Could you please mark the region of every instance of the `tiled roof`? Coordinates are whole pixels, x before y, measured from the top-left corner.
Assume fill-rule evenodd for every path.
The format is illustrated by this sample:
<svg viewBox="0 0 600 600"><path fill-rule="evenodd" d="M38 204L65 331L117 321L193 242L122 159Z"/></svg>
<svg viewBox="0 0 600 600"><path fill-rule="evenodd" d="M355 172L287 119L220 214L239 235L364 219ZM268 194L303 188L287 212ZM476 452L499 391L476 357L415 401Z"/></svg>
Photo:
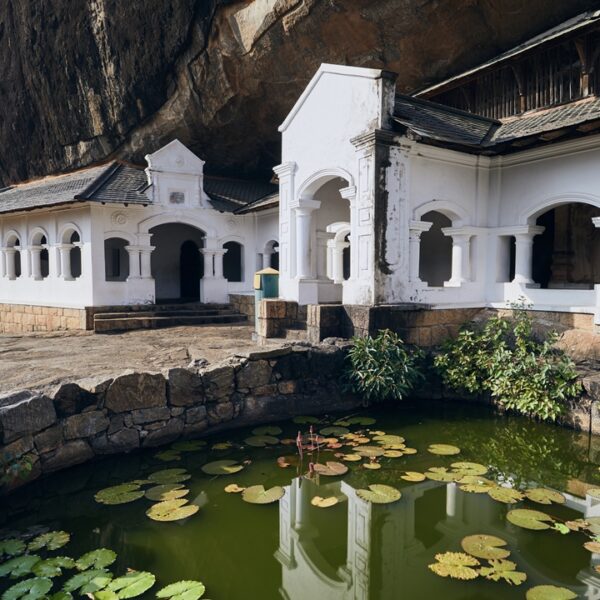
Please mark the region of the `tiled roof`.
<svg viewBox="0 0 600 600"><path fill-rule="evenodd" d="M215 209L225 212L234 212L277 192L278 186L267 182L259 181L229 179L225 178L204 176L204 189L211 201Z"/></svg>
<svg viewBox="0 0 600 600"><path fill-rule="evenodd" d="M236 211L237 214L246 214L252 212L257 212L277 207L279 204L279 195L278 191L276 192L252 202Z"/></svg>

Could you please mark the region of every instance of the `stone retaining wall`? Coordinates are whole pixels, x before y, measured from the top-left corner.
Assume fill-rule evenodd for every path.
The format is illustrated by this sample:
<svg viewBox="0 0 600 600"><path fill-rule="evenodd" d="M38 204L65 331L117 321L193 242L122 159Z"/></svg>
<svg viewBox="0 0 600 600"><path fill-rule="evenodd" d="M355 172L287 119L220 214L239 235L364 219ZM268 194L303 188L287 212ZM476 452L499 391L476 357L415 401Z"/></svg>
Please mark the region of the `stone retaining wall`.
<svg viewBox="0 0 600 600"><path fill-rule="evenodd" d="M255 317L255 298L253 294L229 294L229 301L232 308L238 312L247 316L250 322L254 321Z"/></svg>
<svg viewBox="0 0 600 600"><path fill-rule="evenodd" d="M0 308L0 333L13 333L44 332L62 330L78 330L86 328L86 309L81 309L15 304L9 304L1 303Z"/></svg>
<svg viewBox="0 0 600 600"><path fill-rule="evenodd" d="M64 383L47 392L24 391L0 397L0 455L19 459L26 457L34 465L28 480L90 460L97 456L127 452L142 448L157 446L182 438L191 438L222 429L286 419L297 414L315 414L355 408L361 401L342 393L339 380L346 352L345 345L295 346L259 351L237 356L204 368L173 368L164 373L126 372L113 377Z"/></svg>

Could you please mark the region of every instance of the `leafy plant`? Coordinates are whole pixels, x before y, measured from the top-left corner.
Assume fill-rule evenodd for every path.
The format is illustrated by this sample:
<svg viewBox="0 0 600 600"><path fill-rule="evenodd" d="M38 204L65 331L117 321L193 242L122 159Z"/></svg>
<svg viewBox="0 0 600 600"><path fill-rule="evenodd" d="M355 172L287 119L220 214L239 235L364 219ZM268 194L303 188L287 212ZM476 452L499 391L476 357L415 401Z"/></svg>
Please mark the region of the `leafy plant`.
<svg viewBox="0 0 600 600"><path fill-rule="evenodd" d="M423 379L421 364L424 355L418 348L408 349L401 338L392 331L386 329L380 331L376 337L367 336L363 338L355 337L348 356L349 364L346 373L352 390L361 395L368 401L374 401L392 399L402 399Z"/></svg>
<svg viewBox="0 0 600 600"><path fill-rule="evenodd" d="M480 328L470 326L463 328L456 339L448 341L444 346L441 354L435 357L434 363L445 384L454 390L477 394L488 393L497 401L508 409L545 420L555 420L564 410L565 401L577 397L581 390L574 363L568 356L554 347L557 337L557 333L550 333L540 340L534 334L532 320L523 303L512 306L513 318L497 316L490 319Z"/></svg>
<svg viewBox="0 0 600 600"><path fill-rule="evenodd" d="M15 482L26 479L32 470L34 463L32 457L28 454L21 456L15 456L10 452L3 451L0 455L0 489L12 486Z"/></svg>

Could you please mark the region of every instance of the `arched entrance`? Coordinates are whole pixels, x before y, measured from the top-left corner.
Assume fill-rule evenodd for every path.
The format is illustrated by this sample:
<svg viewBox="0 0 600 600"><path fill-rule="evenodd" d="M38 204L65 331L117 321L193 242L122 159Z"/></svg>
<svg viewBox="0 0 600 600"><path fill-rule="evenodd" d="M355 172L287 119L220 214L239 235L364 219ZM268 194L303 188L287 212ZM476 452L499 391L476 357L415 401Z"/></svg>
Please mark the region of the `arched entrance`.
<svg viewBox="0 0 600 600"><path fill-rule="evenodd" d="M422 215L421 221L432 222L432 226L421 234L419 269L419 278L430 287L443 287L445 282L450 280L452 273L452 239L444 234L442 229L452 227L452 221L446 215L436 211L431 211Z"/></svg>
<svg viewBox="0 0 600 600"><path fill-rule="evenodd" d="M157 302L188 301L197 301L200 297L200 288L203 275L203 262L200 250L204 245L205 232L190 225L178 223L166 223L152 228L148 231L152 235L151 242L154 247L151 257L151 270L155 283L155 296Z"/></svg>

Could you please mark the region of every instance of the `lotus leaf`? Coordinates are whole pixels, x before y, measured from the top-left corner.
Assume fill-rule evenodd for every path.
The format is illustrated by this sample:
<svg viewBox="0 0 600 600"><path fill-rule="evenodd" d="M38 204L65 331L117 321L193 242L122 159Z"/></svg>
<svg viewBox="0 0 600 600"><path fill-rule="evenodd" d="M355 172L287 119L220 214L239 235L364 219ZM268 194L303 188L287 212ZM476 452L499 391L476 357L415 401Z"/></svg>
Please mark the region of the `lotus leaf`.
<svg viewBox="0 0 600 600"><path fill-rule="evenodd" d="M292 419L293 423L300 424L317 424L319 423L319 419L317 417L311 416L297 416Z"/></svg>
<svg viewBox="0 0 600 600"><path fill-rule="evenodd" d="M456 473L451 472L447 469L442 467L433 467L428 470L425 474L426 477L431 480L441 482L446 482L446 483L455 481Z"/></svg>
<svg viewBox="0 0 600 600"><path fill-rule="evenodd" d="M600 535L600 517L586 517L585 521L588 523L587 527L590 531L596 535Z"/></svg>
<svg viewBox="0 0 600 600"><path fill-rule="evenodd" d="M89 552L81 556L75 563L76 568L81 571L92 568L97 569L101 569L114 563L117 556L115 552L109 549L101 548Z"/></svg>
<svg viewBox="0 0 600 600"><path fill-rule="evenodd" d="M107 590L115 592L120 600L124 600L138 596L144 593L154 585L156 578L152 573L146 572L130 571L124 576L116 578L108 585Z"/></svg>
<svg viewBox="0 0 600 600"><path fill-rule="evenodd" d="M277 458L277 462L278 466L282 468L286 468L293 465L297 465L299 461L297 456L286 455L288 456L281 456Z"/></svg>
<svg viewBox="0 0 600 600"><path fill-rule="evenodd" d="M234 460L221 460L207 463L201 467L201 470L208 475L230 475L240 471L245 467Z"/></svg>
<svg viewBox="0 0 600 600"><path fill-rule="evenodd" d="M272 426L264 426L256 428L251 431L254 436L261 436L265 435L272 436L277 436L283 433L282 427L270 425Z"/></svg>
<svg viewBox="0 0 600 600"><path fill-rule="evenodd" d="M43 597L49 592L52 587L52 582L49 578L41 577L35 577L20 582L7 589L2 595L2 600L36 600Z"/></svg>
<svg viewBox="0 0 600 600"><path fill-rule="evenodd" d="M507 512L507 518L509 522L519 527L531 530L545 530L550 528L553 518L546 514L540 511L525 509L515 509Z"/></svg>
<svg viewBox="0 0 600 600"><path fill-rule="evenodd" d="M94 600L118 600L118 596L115 592L107 590L102 590L91 594Z"/></svg>
<svg viewBox="0 0 600 600"><path fill-rule="evenodd" d="M387 458L398 458L403 456L403 452L398 450L387 450L383 452L383 456Z"/></svg>
<svg viewBox="0 0 600 600"><path fill-rule="evenodd" d="M347 428L338 426L329 426L331 427L326 427L320 430L320 434L326 436L341 436L349 433L349 430Z"/></svg>
<svg viewBox="0 0 600 600"><path fill-rule="evenodd" d="M497 486L488 489L488 495L493 499L499 502L507 504L513 504L523 500L524 498L523 494L519 491L515 489Z"/></svg>
<svg viewBox="0 0 600 600"><path fill-rule="evenodd" d="M71 593L62 591L59 591L49 597L49 600L73 600L73 597Z"/></svg>
<svg viewBox="0 0 600 600"><path fill-rule="evenodd" d="M584 519L578 519L574 520L565 522L565 526L571 531L579 531L583 529L586 529L590 527L590 523Z"/></svg>
<svg viewBox="0 0 600 600"><path fill-rule="evenodd" d="M154 457L165 462L169 462L181 460L181 454L174 450L166 450L156 454Z"/></svg>
<svg viewBox="0 0 600 600"><path fill-rule="evenodd" d="M211 449L214 450L227 450L234 446L231 442L220 442L215 444L214 444Z"/></svg>
<svg viewBox="0 0 600 600"><path fill-rule="evenodd" d="M540 585L529 589L526 594L526 600L572 600L577 598L577 594L566 588L549 585Z"/></svg>
<svg viewBox="0 0 600 600"><path fill-rule="evenodd" d="M36 555L24 555L22 556L15 557L0 565L0 577L4 577L8 575L12 578L19 578L31 573L34 565L40 561L40 557Z"/></svg>
<svg viewBox="0 0 600 600"><path fill-rule="evenodd" d="M368 426L372 425L376 423L376 419L370 417L360 416L355 417L347 418L347 422L351 425L355 425Z"/></svg>
<svg viewBox="0 0 600 600"><path fill-rule="evenodd" d="M162 522L168 522L180 520L187 518L198 512L199 506L192 504L188 504L186 499L176 499L157 503L152 506L146 511L146 515L152 520Z"/></svg>
<svg viewBox="0 0 600 600"><path fill-rule="evenodd" d="M318 463L314 464L314 470L317 474L325 476L338 476L343 475L348 472L348 467L342 463L337 462L333 461L328 461L324 464Z"/></svg>
<svg viewBox="0 0 600 600"><path fill-rule="evenodd" d="M488 562L490 566L488 567L482 567L479 571L480 574L487 579L494 581L500 581L501 579L512 585L519 585L523 583L527 580L527 576L525 573L516 571L516 564L511 561L499 559L490 559Z"/></svg>
<svg viewBox="0 0 600 600"><path fill-rule="evenodd" d="M174 484L189 480L192 477L187 473L186 469L180 468L175 468L173 469L166 469L155 472L149 475L148 478L152 483L163 484Z"/></svg>
<svg viewBox="0 0 600 600"><path fill-rule="evenodd" d="M367 463L363 463L363 468L371 470L377 470L381 469L381 464L376 462L371 462Z"/></svg>
<svg viewBox="0 0 600 600"><path fill-rule="evenodd" d="M246 487L242 487L235 483L234 483L227 485L223 490L227 493L241 493L245 488Z"/></svg>
<svg viewBox="0 0 600 600"><path fill-rule="evenodd" d="M504 540L494 536L481 534L467 536L461 541L461 545L464 551L473 556L480 559L504 559L510 555L510 551L503 547L508 543Z"/></svg>
<svg viewBox="0 0 600 600"><path fill-rule="evenodd" d="M77 592L81 595L93 593L104 589L112 580L112 574L105 569L92 569L75 575L66 581L62 591L73 593L71 592Z"/></svg>
<svg viewBox="0 0 600 600"><path fill-rule="evenodd" d="M369 457L367 458L383 456L385 450L379 447L373 446L364 446L356 448L355 453L363 457Z"/></svg>
<svg viewBox="0 0 600 600"><path fill-rule="evenodd" d="M339 419L334 422L333 425L337 426L346 427L350 426L351 423L348 420L344 419Z"/></svg>
<svg viewBox="0 0 600 600"><path fill-rule="evenodd" d="M471 580L478 577L478 572L473 567L479 566L479 561L475 558L467 554L456 552L447 552L442 554L437 554L435 558L437 562L429 565L429 569L439 576L444 577L449 577L462 580Z"/></svg>
<svg viewBox="0 0 600 600"><path fill-rule="evenodd" d="M488 493L490 489L497 487L495 483L483 477L470 475L467 475L460 478L458 482L462 491L472 493Z"/></svg>
<svg viewBox="0 0 600 600"><path fill-rule="evenodd" d="M413 455L418 453L417 449L409 447L404 447L402 450L403 454L408 455Z"/></svg>
<svg viewBox="0 0 600 600"><path fill-rule="evenodd" d="M246 438L244 441L247 445L254 447L264 447L270 445L275 445L279 443L279 439L275 437L267 435L258 435Z"/></svg>
<svg viewBox="0 0 600 600"><path fill-rule="evenodd" d="M420 472L408 471L403 475L400 475L401 479L411 482L420 482L425 480L426 476Z"/></svg>
<svg viewBox="0 0 600 600"><path fill-rule="evenodd" d="M54 531L42 534L34 538L28 545L28 550L33 551L37 551L43 548L45 548L50 551L56 550L66 545L70 540L70 534L63 531Z"/></svg>
<svg viewBox="0 0 600 600"><path fill-rule="evenodd" d="M205 589L204 584L198 581L179 581L163 588L156 593L157 598L175 600L199 600L204 595Z"/></svg>
<svg viewBox="0 0 600 600"><path fill-rule="evenodd" d="M332 496L324 498L319 496L312 497L311 504L314 506L321 508L328 508L335 505L339 502L338 498L336 496Z"/></svg>
<svg viewBox="0 0 600 600"><path fill-rule="evenodd" d="M367 444L371 441L370 438L364 436L360 436L353 439L355 443L363 445L363 444Z"/></svg>
<svg viewBox="0 0 600 600"><path fill-rule="evenodd" d="M566 502L565 497L560 493L553 490L542 488L536 488L525 491L525 496L530 500L537 503L547 505L554 503L562 504Z"/></svg>
<svg viewBox="0 0 600 600"><path fill-rule="evenodd" d="M200 450L207 446L207 442L203 440L189 440L187 441L180 441L172 444L171 448L176 451L181 452L191 452Z"/></svg>
<svg viewBox="0 0 600 600"><path fill-rule="evenodd" d="M242 497L244 501L253 504L267 504L276 502L282 498L285 492L284 488L279 486L275 486L267 490L265 489L263 485L255 485L247 488L242 492Z"/></svg>
<svg viewBox="0 0 600 600"><path fill-rule="evenodd" d="M356 494L362 499L369 502L377 504L389 504L398 501L401 497L401 492L395 488L384 484L373 484L368 486L370 489L360 489L356 490Z"/></svg>
<svg viewBox="0 0 600 600"><path fill-rule="evenodd" d="M46 577L53 578L62 575L62 568L71 569L75 567L75 562L72 558L66 557L55 557L39 561L33 566L32 571L37 577Z"/></svg>
<svg viewBox="0 0 600 600"><path fill-rule="evenodd" d="M96 502L107 505L117 505L129 503L137 500L144 496L144 491L140 489L140 485L136 483L127 483L122 485L113 486L103 489L96 493L94 497Z"/></svg>
<svg viewBox="0 0 600 600"><path fill-rule="evenodd" d="M397 435L389 434L383 434L381 435L374 435L373 440L378 442L380 444L385 445L400 444L404 444L405 438Z"/></svg>
<svg viewBox="0 0 600 600"><path fill-rule="evenodd" d="M478 463L468 462L456 462L451 464L451 467L456 470L459 471L465 475L477 476L481 476L487 474L488 468L483 465Z"/></svg>
<svg viewBox="0 0 600 600"><path fill-rule="evenodd" d="M0 557L6 555L12 557L20 555L24 553L26 549L26 544L22 540L16 539L8 539L0 541Z"/></svg>
<svg viewBox="0 0 600 600"><path fill-rule="evenodd" d="M350 454L344 454L341 456L342 460L349 462L354 462L361 461L362 457L358 454L352 453Z"/></svg>
<svg viewBox="0 0 600 600"><path fill-rule="evenodd" d="M427 450L431 453L437 455L442 455L446 456L459 454L461 450L457 447L452 445L442 444L431 444Z"/></svg>
<svg viewBox="0 0 600 600"><path fill-rule="evenodd" d="M153 501L164 501L178 499L184 497L189 493L189 489L184 488L183 484L161 484L148 489L145 493L146 498Z"/></svg>
<svg viewBox="0 0 600 600"><path fill-rule="evenodd" d="M596 541L591 541L584 543L584 548L593 553L599 554L600 552L600 542Z"/></svg>

